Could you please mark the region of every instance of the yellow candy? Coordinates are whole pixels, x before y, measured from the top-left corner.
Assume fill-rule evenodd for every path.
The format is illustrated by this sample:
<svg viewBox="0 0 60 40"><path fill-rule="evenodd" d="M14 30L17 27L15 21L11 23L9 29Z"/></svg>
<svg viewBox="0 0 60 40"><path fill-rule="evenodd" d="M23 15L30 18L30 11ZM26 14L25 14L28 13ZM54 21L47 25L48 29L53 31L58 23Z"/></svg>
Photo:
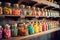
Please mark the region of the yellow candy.
<svg viewBox="0 0 60 40"><path fill-rule="evenodd" d="M39 33L39 28L37 24L35 25L34 26L34 31L35 33Z"/></svg>
<svg viewBox="0 0 60 40"><path fill-rule="evenodd" d="M4 10L4 14L11 14L12 13L10 9L10 8L5 7Z"/></svg>

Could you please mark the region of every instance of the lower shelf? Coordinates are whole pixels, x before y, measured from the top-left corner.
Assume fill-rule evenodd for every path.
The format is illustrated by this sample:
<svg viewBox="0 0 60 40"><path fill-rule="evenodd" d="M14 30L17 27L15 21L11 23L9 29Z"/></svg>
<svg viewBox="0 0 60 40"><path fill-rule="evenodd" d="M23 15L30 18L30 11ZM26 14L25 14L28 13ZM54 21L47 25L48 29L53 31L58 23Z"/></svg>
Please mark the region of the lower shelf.
<svg viewBox="0 0 60 40"><path fill-rule="evenodd" d="M21 36L17 37L12 37L9 39L1 39L4 40L21 40L27 38L32 38L33 37L34 38L35 37L44 35L50 33L57 31L59 31L60 30L60 26L59 28L56 28L46 31L35 34L26 36L19 37Z"/></svg>

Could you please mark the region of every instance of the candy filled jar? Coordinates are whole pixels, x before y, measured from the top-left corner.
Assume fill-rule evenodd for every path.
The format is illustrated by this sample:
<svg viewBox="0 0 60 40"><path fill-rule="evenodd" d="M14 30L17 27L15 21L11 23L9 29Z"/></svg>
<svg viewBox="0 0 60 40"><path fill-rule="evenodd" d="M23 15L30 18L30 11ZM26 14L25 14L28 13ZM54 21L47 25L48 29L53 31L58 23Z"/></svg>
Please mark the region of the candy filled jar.
<svg viewBox="0 0 60 40"><path fill-rule="evenodd" d="M41 16L42 12L41 14L40 8L37 8L36 11L36 16Z"/></svg>
<svg viewBox="0 0 60 40"><path fill-rule="evenodd" d="M12 15L12 11L11 4L12 3L6 2L4 8L4 14L7 15Z"/></svg>
<svg viewBox="0 0 60 40"><path fill-rule="evenodd" d="M42 22L42 31L47 31L48 29L48 25L45 19L43 19Z"/></svg>
<svg viewBox="0 0 60 40"><path fill-rule="evenodd" d="M42 8L41 10L43 18L45 15L46 17L46 13L45 9Z"/></svg>
<svg viewBox="0 0 60 40"><path fill-rule="evenodd" d="M34 22L34 26L33 24L34 29L34 33L39 33L39 27L37 22Z"/></svg>
<svg viewBox="0 0 60 40"><path fill-rule="evenodd" d="M20 5L20 12L21 16L26 16L26 10L25 5Z"/></svg>
<svg viewBox="0 0 60 40"><path fill-rule="evenodd" d="M3 14L2 9L2 5L1 7L2 2L0 2L0 15Z"/></svg>
<svg viewBox="0 0 60 40"><path fill-rule="evenodd" d="M12 26L12 35L13 37L18 36L18 32L17 23L13 23Z"/></svg>
<svg viewBox="0 0 60 40"><path fill-rule="evenodd" d="M31 6L27 6L26 9L26 16L31 16L32 12L31 10Z"/></svg>
<svg viewBox="0 0 60 40"><path fill-rule="evenodd" d="M34 28L32 24L30 22L28 26L27 25L28 29L28 33L31 35L34 34Z"/></svg>
<svg viewBox="0 0 60 40"><path fill-rule="evenodd" d="M3 29L1 25L0 28L0 40L2 37Z"/></svg>
<svg viewBox="0 0 60 40"><path fill-rule="evenodd" d="M13 4L12 16L13 15L20 15L20 11L19 6L18 4Z"/></svg>
<svg viewBox="0 0 60 40"><path fill-rule="evenodd" d="M32 14L30 15L35 16L36 16L36 7L32 7Z"/></svg>
<svg viewBox="0 0 60 40"><path fill-rule="evenodd" d="M42 24L40 20L38 23L39 28L39 32L42 32Z"/></svg>
<svg viewBox="0 0 60 40"><path fill-rule="evenodd" d="M26 29L25 23L19 23L18 26L18 34L21 36L26 36L28 32L27 27Z"/></svg>
<svg viewBox="0 0 60 40"><path fill-rule="evenodd" d="M4 32L4 38L8 39L9 38L11 37L11 33L10 26L9 24L5 24L3 32Z"/></svg>

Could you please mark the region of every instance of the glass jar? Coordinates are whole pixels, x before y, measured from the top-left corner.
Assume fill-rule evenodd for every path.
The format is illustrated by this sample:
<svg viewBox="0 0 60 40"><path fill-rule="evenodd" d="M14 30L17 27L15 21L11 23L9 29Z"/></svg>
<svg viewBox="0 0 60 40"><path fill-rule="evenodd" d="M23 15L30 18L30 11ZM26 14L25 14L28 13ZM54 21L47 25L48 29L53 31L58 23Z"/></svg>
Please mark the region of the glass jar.
<svg viewBox="0 0 60 40"><path fill-rule="evenodd" d="M25 16L26 14L26 12L25 5L20 5L20 10L21 16Z"/></svg>
<svg viewBox="0 0 60 40"><path fill-rule="evenodd" d="M28 35L28 31L25 23L19 23L18 26L18 33L20 36L24 36Z"/></svg>
<svg viewBox="0 0 60 40"><path fill-rule="evenodd" d="M46 13L45 9L42 8L41 10L43 18L45 15L46 17Z"/></svg>
<svg viewBox="0 0 60 40"><path fill-rule="evenodd" d="M12 12L11 3L7 2L5 4L4 10L4 14L7 15L12 15Z"/></svg>
<svg viewBox="0 0 60 40"><path fill-rule="evenodd" d="M9 24L5 24L4 29L4 38L8 39L9 38L11 37L11 33L10 26Z"/></svg>
<svg viewBox="0 0 60 40"><path fill-rule="evenodd" d="M33 26L34 26L34 33L39 33L39 27L37 22L35 22Z"/></svg>
<svg viewBox="0 0 60 40"><path fill-rule="evenodd" d="M28 32L30 35L34 34L34 29L33 25L29 22L29 25L27 26L28 28Z"/></svg>
<svg viewBox="0 0 60 40"><path fill-rule="evenodd" d="M31 8L32 7L28 6L26 8L26 16L31 16L32 13Z"/></svg>
<svg viewBox="0 0 60 40"><path fill-rule="evenodd" d="M48 29L48 25L45 18L44 20L43 18L42 23L42 29L43 31L47 31Z"/></svg>
<svg viewBox="0 0 60 40"><path fill-rule="evenodd" d="M41 16L41 13L40 8L37 8L36 12L36 16Z"/></svg>
<svg viewBox="0 0 60 40"><path fill-rule="evenodd" d="M13 4L13 8L12 13L14 15L20 15L20 11L19 6L18 4Z"/></svg>
<svg viewBox="0 0 60 40"><path fill-rule="evenodd" d="M2 5L1 7L2 2L0 2L0 14L3 14L2 9Z"/></svg>
<svg viewBox="0 0 60 40"><path fill-rule="evenodd" d="M1 25L0 27L0 39L2 38L3 32L2 34L3 30L3 29Z"/></svg>
<svg viewBox="0 0 60 40"><path fill-rule="evenodd" d="M18 36L18 32L17 23L13 23L12 26L12 35L13 37Z"/></svg>
<svg viewBox="0 0 60 40"><path fill-rule="evenodd" d="M32 16L36 16L36 7L32 7Z"/></svg>
<svg viewBox="0 0 60 40"><path fill-rule="evenodd" d="M51 11L49 10L47 10L47 16L50 16L51 18Z"/></svg>
<svg viewBox="0 0 60 40"><path fill-rule="evenodd" d="M50 21L48 20L47 22L48 26L48 30L52 29L51 28Z"/></svg>
<svg viewBox="0 0 60 40"><path fill-rule="evenodd" d="M39 32L42 32L42 24L40 20L38 23L39 28Z"/></svg>

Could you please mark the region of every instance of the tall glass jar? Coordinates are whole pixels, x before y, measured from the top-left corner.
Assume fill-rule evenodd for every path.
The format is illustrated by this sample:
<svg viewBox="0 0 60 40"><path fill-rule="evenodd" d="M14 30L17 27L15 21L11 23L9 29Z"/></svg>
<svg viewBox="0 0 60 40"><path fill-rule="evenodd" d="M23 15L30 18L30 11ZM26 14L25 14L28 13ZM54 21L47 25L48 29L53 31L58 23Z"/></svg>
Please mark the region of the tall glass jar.
<svg viewBox="0 0 60 40"><path fill-rule="evenodd" d="M43 18L46 14L46 13L45 9L42 8L41 10Z"/></svg>
<svg viewBox="0 0 60 40"><path fill-rule="evenodd" d="M0 2L0 14L3 14L2 9L2 5L1 7L2 2Z"/></svg>
<svg viewBox="0 0 60 40"><path fill-rule="evenodd" d="M39 20L38 24L39 28L39 32L42 32L42 24L40 20Z"/></svg>
<svg viewBox="0 0 60 40"><path fill-rule="evenodd" d="M12 12L11 3L7 2L5 4L4 10L4 14L7 15L12 15Z"/></svg>
<svg viewBox="0 0 60 40"><path fill-rule="evenodd" d="M4 29L4 38L8 39L9 38L11 37L11 33L10 26L9 24L5 24Z"/></svg>
<svg viewBox="0 0 60 40"><path fill-rule="evenodd" d="M36 12L36 16L41 16L41 13L40 8L37 8Z"/></svg>
<svg viewBox="0 0 60 40"><path fill-rule="evenodd" d="M3 29L1 25L0 27L0 39L2 38L3 32L2 34L3 30Z"/></svg>
<svg viewBox="0 0 60 40"><path fill-rule="evenodd" d="M18 36L18 32L17 23L13 23L12 26L12 35L13 37Z"/></svg>
<svg viewBox="0 0 60 40"><path fill-rule="evenodd" d="M12 13L14 15L20 15L20 11L19 6L18 4L13 4L13 8Z"/></svg>
<svg viewBox="0 0 60 40"><path fill-rule="evenodd" d="M32 7L32 16L36 16L36 7Z"/></svg>
<svg viewBox="0 0 60 40"><path fill-rule="evenodd" d="M26 10L25 5L20 5L20 12L21 16L25 16L26 14Z"/></svg>
<svg viewBox="0 0 60 40"><path fill-rule="evenodd" d="M34 33L39 33L39 27L37 22L35 22L33 26L34 26Z"/></svg>
<svg viewBox="0 0 60 40"><path fill-rule="evenodd" d="M33 25L29 22L29 25L27 26L28 28L28 32L30 35L34 34L34 29Z"/></svg>
<svg viewBox="0 0 60 40"><path fill-rule="evenodd" d="M31 16L32 13L31 8L32 7L28 6L26 8L26 16Z"/></svg>
<svg viewBox="0 0 60 40"><path fill-rule="evenodd" d="M50 10L47 10L47 16L50 16L51 18L51 14Z"/></svg>
<svg viewBox="0 0 60 40"><path fill-rule="evenodd" d="M24 30L23 24L22 23L18 23L18 34L21 36L25 35L23 34Z"/></svg>
<svg viewBox="0 0 60 40"><path fill-rule="evenodd" d="M18 26L18 34L21 36L27 36L28 35L28 31L27 27L25 23L19 23Z"/></svg>

